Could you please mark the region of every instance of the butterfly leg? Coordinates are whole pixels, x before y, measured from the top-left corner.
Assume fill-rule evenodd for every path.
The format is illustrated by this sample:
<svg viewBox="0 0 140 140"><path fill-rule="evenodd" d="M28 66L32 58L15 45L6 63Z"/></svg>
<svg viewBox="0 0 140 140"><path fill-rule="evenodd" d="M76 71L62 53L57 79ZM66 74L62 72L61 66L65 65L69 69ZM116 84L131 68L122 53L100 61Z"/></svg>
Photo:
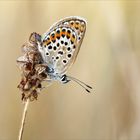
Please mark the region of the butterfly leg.
<svg viewBox="0 0 140 140"><path fill-rule="evenodd" d="M47 82L47 85L42 88L44 88L48 87L52 85L53 81L52 79L46 79L43 81Z"/></svg>

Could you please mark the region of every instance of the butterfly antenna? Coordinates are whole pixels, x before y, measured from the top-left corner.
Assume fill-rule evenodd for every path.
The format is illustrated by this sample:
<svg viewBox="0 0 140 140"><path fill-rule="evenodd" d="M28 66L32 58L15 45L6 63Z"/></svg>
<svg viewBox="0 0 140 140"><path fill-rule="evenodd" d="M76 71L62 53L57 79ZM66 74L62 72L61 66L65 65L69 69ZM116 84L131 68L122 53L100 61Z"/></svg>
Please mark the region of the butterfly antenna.
<svg viewBox="0 0 140 140"><path fill-rule="evenodd" d="M92 87L86 84L83 82L73 77L70 76L67 76L70 79L72 80L81 86L81 87L83 87L88 93L90 93L90 90L89 89L92 89ZM90 88L88 89L88 88ZM85 87L86 86L86 87Z"/></svg>

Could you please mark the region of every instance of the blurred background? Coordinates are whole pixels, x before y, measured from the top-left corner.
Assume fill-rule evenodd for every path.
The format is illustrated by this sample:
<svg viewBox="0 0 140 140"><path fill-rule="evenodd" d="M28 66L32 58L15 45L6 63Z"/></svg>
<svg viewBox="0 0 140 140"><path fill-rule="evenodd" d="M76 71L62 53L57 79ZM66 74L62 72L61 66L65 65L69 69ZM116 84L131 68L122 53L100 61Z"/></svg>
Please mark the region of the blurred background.
<svg viewBox="0 0 140 140"><path fill-rule="evenodd" d="M21 74L16 64L17 57L21 55L21 45L26 42L32 32L36 32L42 34L55 22L62 18L75 15L83 17L88 21L86 34L76 61L72 68L67 72L71 75L93 86L92 94L88 94L79 86L72 82L65 85L56 83L41 92L37 101L32 102L29 105L23 140L140 140L140 14L140 1L132 0L124 1L91 1L82 0L76 1L61 1L57 0L51 1L16 1L4 0L0 2L0 140L15 140L17 139L22 116L23 106L21 99L21 92L16 88L21 78Z"/></svg>

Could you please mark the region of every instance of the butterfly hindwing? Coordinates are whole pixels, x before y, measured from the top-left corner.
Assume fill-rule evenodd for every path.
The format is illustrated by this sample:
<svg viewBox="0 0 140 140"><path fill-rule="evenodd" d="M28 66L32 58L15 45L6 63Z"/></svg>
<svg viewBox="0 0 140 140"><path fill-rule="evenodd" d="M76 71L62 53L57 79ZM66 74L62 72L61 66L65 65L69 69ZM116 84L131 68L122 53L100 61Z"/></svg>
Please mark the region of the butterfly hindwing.
<svg viewBox="0 0 140 140"><path fill-rule="evenodd" d="M55 73L58 73L59 75L64 74L67 70L74 62L79 51L85 32L86 28L86 21L78 17L68 17L70 18L65 18L65 19L58 22L51 27L48 32L45 33L42 38L42 44L39 48L39 52L40 51L45 63L51 68L53 68Z"/></svg>

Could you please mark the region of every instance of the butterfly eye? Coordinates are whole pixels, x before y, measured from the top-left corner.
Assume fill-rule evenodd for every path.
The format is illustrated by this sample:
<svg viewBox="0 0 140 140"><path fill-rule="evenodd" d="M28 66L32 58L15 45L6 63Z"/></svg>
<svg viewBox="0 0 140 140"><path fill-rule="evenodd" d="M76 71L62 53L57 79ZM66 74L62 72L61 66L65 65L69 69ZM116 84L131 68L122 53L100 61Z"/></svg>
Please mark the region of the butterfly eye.
<svg viewBox="0 0 140 140"><path fill-rule="evenodd" d="M66 75L63 75L61 81L63 82L67 80Z"/></svg>

